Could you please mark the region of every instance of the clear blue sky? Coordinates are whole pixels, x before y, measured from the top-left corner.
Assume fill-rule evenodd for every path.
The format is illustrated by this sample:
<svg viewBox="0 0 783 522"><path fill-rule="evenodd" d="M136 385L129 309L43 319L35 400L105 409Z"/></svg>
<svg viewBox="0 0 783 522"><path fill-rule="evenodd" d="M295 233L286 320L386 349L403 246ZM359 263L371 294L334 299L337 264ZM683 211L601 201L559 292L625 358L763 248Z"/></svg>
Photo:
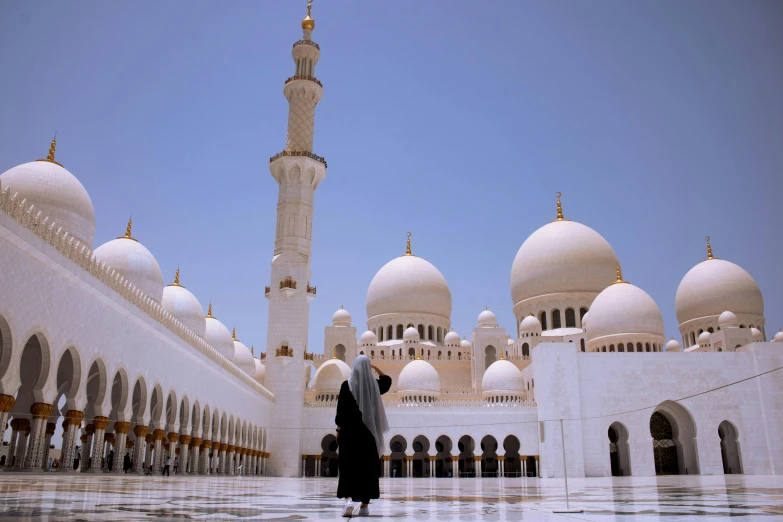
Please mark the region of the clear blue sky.
<svg viewBox="0 0 783 522"><path fill-rule="evenodd" d="M344 303L360 332L364 330L366 288L377 269L404 251L405 232L413 231L413 252L436 264L451 285L454 329L466 336L486 304L497 314L501 325L514 332L509 276L516 251L529 234L555 217L554 193L562 190L565 215L601 232L617 252L626 278L651 294L663 312L667 335L677 334L673 297L681 277L706 255L703 237L711 234L715 255L738 263L752 274L764 293L768 335L783 325L783 282L781 276L783 205L783 3L774 1L602 2L353 1L315 0L315 38L323 53L315 73L324 85L324 97L317 109L315 151L329 160L328 177L316 191L312 274L319 293L311 308L310 351L320 352L332 313ZM0 2L0 171L45 155L53 132L58 131L58 159L88 188L97 214L96 246L121 234L132 211L135 236L155 254L168 284L179 264L183 283L230 328L236 324L240 339L259 348L265 343L267 302L263 295L273 248L277 187L268 170L268 158L285 147L287 105L281 87L294 70L290 45L300 37L305 1L80 2Z"/></svg>

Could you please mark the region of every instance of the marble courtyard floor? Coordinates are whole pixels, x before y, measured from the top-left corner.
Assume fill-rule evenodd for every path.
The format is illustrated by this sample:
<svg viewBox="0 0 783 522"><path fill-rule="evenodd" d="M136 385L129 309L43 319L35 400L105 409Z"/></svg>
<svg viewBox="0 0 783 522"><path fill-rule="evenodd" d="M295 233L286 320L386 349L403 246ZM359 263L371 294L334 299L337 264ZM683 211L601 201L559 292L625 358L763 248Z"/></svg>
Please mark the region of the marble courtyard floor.
<svg viewBox="0 0 783 522"><path fill-rule="evenodd" d="M571 507L585 510L579 514L553 514L552 510L566 507L562 479L381 479L382 498L371 505L372 517L405 520L498 521L502 520L547 521L583 520L600 521L710 520L737 516L744 520L783 520L783 476L684 476L637 478L597 478L569 480ZM1 472L0 477L0 521L58 521L243 520L339 520L342 502L335 498L336 479L319 479L168 477L117 476L45 473L31 474Z"/></svg>

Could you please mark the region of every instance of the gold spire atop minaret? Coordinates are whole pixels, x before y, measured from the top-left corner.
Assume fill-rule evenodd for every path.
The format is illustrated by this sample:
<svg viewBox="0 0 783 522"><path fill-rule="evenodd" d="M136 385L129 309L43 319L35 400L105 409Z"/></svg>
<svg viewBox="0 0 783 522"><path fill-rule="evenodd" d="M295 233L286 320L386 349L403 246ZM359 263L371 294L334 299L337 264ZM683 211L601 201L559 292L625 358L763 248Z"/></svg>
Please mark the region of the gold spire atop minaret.
<svg viewBox="0 0 783 522"><path fill-rule="evenodd" d="M315 26L315 21L311 18L311 14L312 0L309 0L307 7L307 15L302 21L302 29L305 30L310 29L308 30L313 30Z"/></svg>
<svg viewBox="0 0 783 522"><path fill-rule="evenodd" d="M232 339L233 341L237 341L236 334L236 329L237 328L233 327L232 332Z"/></svg>
<svg viewBox="0 0 783 522"><path fill-rule="evenodd" d="M178 268L176 269L174 281L173 283L168 285L169 286L181 286L179 282L180 269L178 265Z"/></svg>
<svg viewBox="0 0 783 522"><path fill-rule="evenodd" d="M621 268L619 264L617 264L616 267L616 280L613 284L627 283L629 282L623 280L622 276L622 272Z"/></svg>
<svg viewBox="0 0 783 522"><path fill-rule="evenodd" d="M562 193L558 191L557 193L556 191L557 205L557 217L556 221L568 221L564 219L561 201Z"/></svg>
<svg viewBox="0 0 783 522"><path fill-rule="evenodd" d="M710 241L710 236L706 236L705 239L707 243L708 260L710 260L714 259Z"/></svg>
<svg viewBox="0 0 783 522"><path fill-rule="evenodd" d="M132 224L132 214L129 218L126 228L126 231L124 236L120 236L116 239L129 239L134 241L138 241L131 236Z"/></svg>
<svg viewBox="0 0 783 522"><path fill-rule="evenodd" d="M210 301L208 308L208 312L206 318L214 318L214 316L212 314L212 304Z"/></svg>
<svg viewBox="0 0 783 522"><path fill-rule="evenodd" d="M409 256L411 256L412 255L411 250L411 239L410 241L411 236L411 232L407 232L407 237L406 254L404 255Z"/></svg>
<svg viewBox="0 0 783 522"><path fill-rule="evenodd" d="M48 158L36 160L39 161L46 161L62 166L59 162L55 161L56 139L56 133L50 145L49 151L47 157Z"/></svg>

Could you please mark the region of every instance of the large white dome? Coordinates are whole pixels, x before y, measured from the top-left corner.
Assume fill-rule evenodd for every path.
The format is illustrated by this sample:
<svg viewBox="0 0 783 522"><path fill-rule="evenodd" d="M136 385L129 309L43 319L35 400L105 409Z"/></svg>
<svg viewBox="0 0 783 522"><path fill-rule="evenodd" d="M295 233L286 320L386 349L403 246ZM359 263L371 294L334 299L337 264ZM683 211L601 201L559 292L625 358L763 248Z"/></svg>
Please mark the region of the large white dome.
<svg viewBox="0 0 783 522"><path fill-rule="evenodd" d="M254 358L249 348L248 348L240 341L236 339L235 329L232 334L232 337L234 348L233 362L241 369L250 376L254 377L256 368L255 367Z"/></svg>
<svg viewBox="0 0 783 522"><path fill-rule="evenodd" d="M93 252L97 260L101 261L118 272L121 276L128 280L153 300L160 303L163 295L163 280L160 267L156 260L149 250L130 236L131 222L129 222L126 235L110 241L100 246Z"/></svg>
<svg viewBox="0 0 783 522"><path fill-rule="evenodd" d="M524 387L521 371L515 365L507 360L497 360L488 367L482 378L482 390L484 394L522 394Z"/></svg>
<svg viewBox="0 0 783 522"><path fill-rule="evenodd" d="M718 316L728 309L736 315L749 315L764 316L764 304L760 289L750 274L736 264L720 259L708 259L694 266L683 278L677 290L675 298L675 307L677 318L680 324L695 319L711 316Z"/></svg>
<svg viewBox="0 0 783 522"><path fill-rule="evenodd" d="M179 268L176 274L174 283L167 286L163 289L163 294L161 303L163 308L195 333L203 338L205 337L206 325L203 308L197 298L183 286L179 285Z"/></svg>
<svg viewBox="0 0 783 522"><path fill-rule="evenodd" d="M348 380L351 374L351 369L346 363L341 360L336 358L332 358L321 365L316 372L313 380L313 384L312 388L318 393L336 393L340 391L342 383Z"/></svg>
<svg viewBox="0 0 783 522"><path fill-rule="evenodd" d="M204 338L209 344L228 359L234 361L234 343L230 332L225 326L212 315L212 306L210 302L207 316L205 319L206 329Z"/></svg>
<svg viewBox="0 0 783 522"><path fill-rule="evenodd" d="M417 359L410 362L404 367L399 376L397 383L398 392L402 394L414 394L437 395L440 391L440 381L439 376L435 368L429 363L421 359Z"/></svg>
<svg viewBox="0 0 783 522"><path fill-rule="evenodd" d="M415 313L433 314L449 319L451 314L452 306L450 290L445 279L435 266L420 257L409 255L405 255L388 262L376 274L368 287L366 307L368 319L384 314Z"/></svg>
<svg viewBox="0 0 783 522"><path fill-rule="evenodd" d="M92 249L95 231L95 213L90 197L82 184L66 169L53 161L40 160L13 167L0 175L0 189L10 188L11 195L18 193L18 201L27 200L26 206L35 205L34 214L40 210L44 216L49 216L48 224L55 222L71 235Z"/></svg>
<svg viewBox="0 0 783 522"><path fill-rule="evenodd" d="M557 293L582 292L593 292L598 293L614 281L615 268L618 263L617 257L608 242L599 234L590 228L577 222L564 220L550 223L540 228L528 237L517 253L512 266L511 277L512 299L515 305L527 299Z"/></svg>
<svg viewBox="0 0 783 522"><path fill-rule="evenodd" d="M594 300L590 312L590 326L587 332L588 342L611 336L616 336L628 334L645 334L664 338L664 327L662 315L657 305L649 295L638 287L626 282L620 282L611 285L601 292Z"/></svg>
<svg viewBox="0 0 783 522"><path fill-rule="evenodd" d="M264 364L258 359L254 357L254 363L255 369L254 378L259 384L264 385L265 381L265 375L266 369Z"/></svg>

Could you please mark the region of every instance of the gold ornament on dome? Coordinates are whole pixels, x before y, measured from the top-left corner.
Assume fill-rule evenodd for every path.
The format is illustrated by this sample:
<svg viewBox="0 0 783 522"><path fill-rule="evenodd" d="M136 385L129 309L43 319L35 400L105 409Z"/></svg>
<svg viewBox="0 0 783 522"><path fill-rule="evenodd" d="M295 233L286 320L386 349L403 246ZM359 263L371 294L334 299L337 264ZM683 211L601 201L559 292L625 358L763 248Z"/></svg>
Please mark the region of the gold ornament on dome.
<svg viewBox="0 0 783 522"><path fill-rule="evenodd" d="M210 301L208 308L208 313L206 317L207 318L215 318L212 314L212 304Z"/></svg>
<svg viewBox="0 0 783 522"><path fill-rule="evenodd" d="M707 243L708 260L710 260L714 259L710 241L710 236L706 236L705 239Z"/></svg>
<svg viewBox="0 0 783 522"><path fill-rule="evenodd" d="M407 239L406 252L405 256L412 256L411 247L411 232L407 232Z"/></svg>
<svg viewBox="0 0 783 522"><path fill-rule="evenodd" d="M616 267L616 281L611 284L618 284L625 283L627 284L628 282L623 280L622 276L622 272L621 268L619 264L617 264Z"/></svg>
<svg viewBox="0 0 783 522"><path fill-rule="evenodd" d="M126 228L126 232L124 236L120 236L116 238L118 239L129 239L134 241L138 241L131 236L132 224L132 214L128 221Z"/></svg>
<svg viewBox="0 0 783 522"><path fill-rule="evenodd" d="M303 19L301 24L303 30L310 29L308 30L313 30L315 26L315 21L311 17L312 1L309 1L307 7L307 16Z"/></svg>
<svg viewBox="0 0 783 522"><path fill-rule="evenodd" d="M168 285L169 286L181 286L179 280L180 273L180 269L179 266L178 266L175 273L175 277L173 283Z"/></svg>
<svg viewBox="0 0 783 522"><path fill-rule="evenodd" d="M569 221L571 220L564 219L561 201L562 193L560 192L556 192L557 204L557 219L554 221Z"/></svg>
<svg viewBox="0 0 783 522"><path fill-rule="evenodd" d="M37 161L46 161L57 165L62 166L59 162L55 161L56 138L56 133L50 145L49 151L47 157L48 158L36 160Z"/></svg>

